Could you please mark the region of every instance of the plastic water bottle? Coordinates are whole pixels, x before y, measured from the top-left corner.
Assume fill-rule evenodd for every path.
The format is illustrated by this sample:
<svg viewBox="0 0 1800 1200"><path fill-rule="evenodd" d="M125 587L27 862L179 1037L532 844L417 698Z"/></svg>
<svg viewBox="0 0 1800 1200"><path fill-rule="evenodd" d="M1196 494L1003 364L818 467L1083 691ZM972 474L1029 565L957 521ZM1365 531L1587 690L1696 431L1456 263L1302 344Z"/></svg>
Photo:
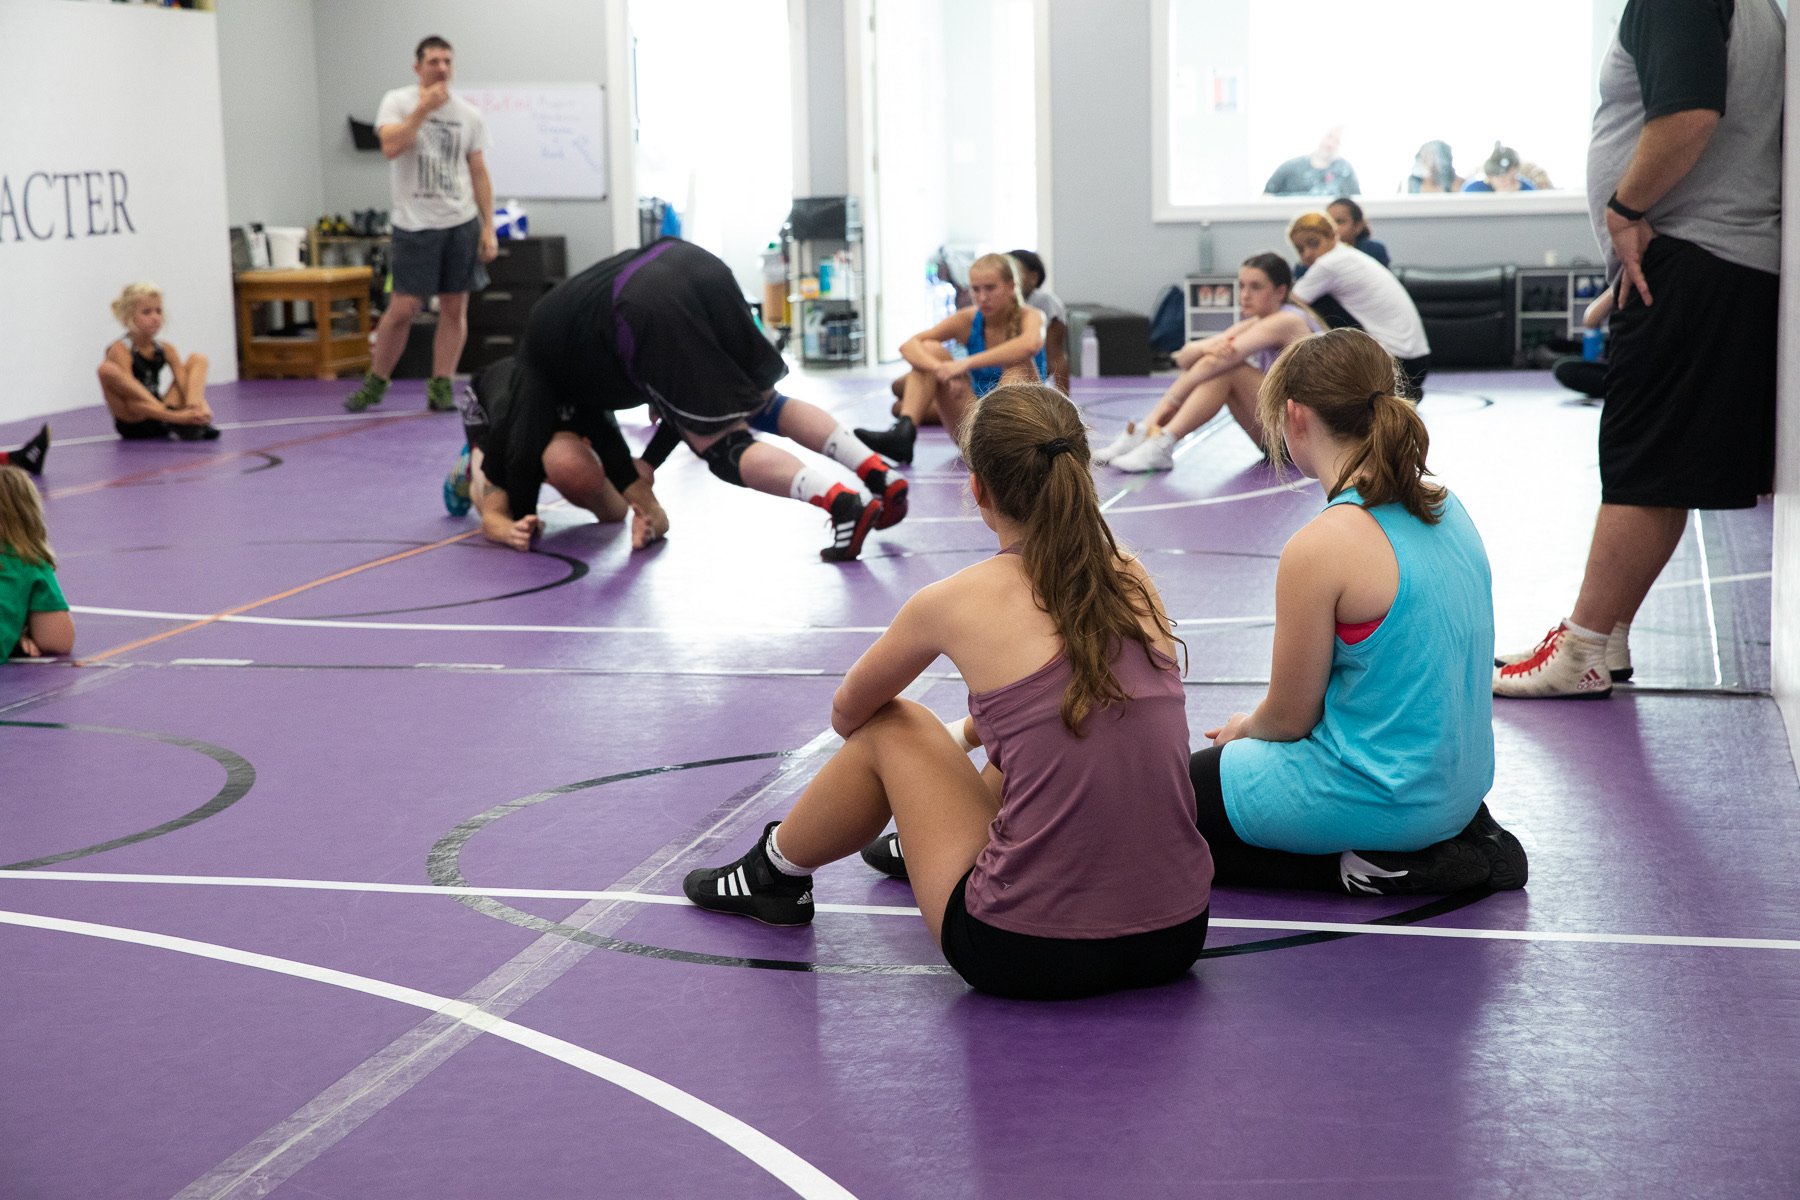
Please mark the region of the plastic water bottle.
<svg viewBox="0 0 1800 1200"><path fill-rule="evenodd" d="M1085 378L1100 376L1100 352L1097 332L1091 324L1084 327L1080 345L1080 376Z"/></svg>

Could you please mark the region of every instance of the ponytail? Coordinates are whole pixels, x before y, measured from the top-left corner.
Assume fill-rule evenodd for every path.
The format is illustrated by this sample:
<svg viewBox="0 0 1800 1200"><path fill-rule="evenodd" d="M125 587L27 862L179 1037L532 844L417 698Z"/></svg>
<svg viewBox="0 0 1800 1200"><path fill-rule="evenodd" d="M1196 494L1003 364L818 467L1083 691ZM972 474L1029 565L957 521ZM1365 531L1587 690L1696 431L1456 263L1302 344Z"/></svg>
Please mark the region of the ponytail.
<svg viewBox="0 0 1800 1200"><path fill-rule="evenodd" d="M1038 605L1052 620L1072 668L1072 677L1060 707L1063 724L1079 737L1084 720L1092 711L1128 699L1109 667L1120 641L1134 640L1154 666L1153 642L1142 626L1147 616L1164 637L1173 638L1173 627L1140 578L1132 572L1101 512L1089 467L1089 448L1078 410L1062 394L1038 384L1010 384L997 388L979 401L964 425L963 456L997 511L1022 525L1021 560Z"/></svg>
<svg viewBox="0 0 1800 1200"><path fill-rule="evenodd" d="M1413 403L1403 398L1402 376L1395 360L1363 331L1352 329L1337 329L1303 339L1287 347L1267 373L1259 393L1258 407L1272 459L1281 462L1284 450L1285 403L1289 398L1313 411L1335 435L1358 445L1341 478L1330 485L1330 499L1355 486L1365 508L1397 503L1426 524L1436 524L1448 492L1443 487L1426 483L1429 435Z"/></svg>

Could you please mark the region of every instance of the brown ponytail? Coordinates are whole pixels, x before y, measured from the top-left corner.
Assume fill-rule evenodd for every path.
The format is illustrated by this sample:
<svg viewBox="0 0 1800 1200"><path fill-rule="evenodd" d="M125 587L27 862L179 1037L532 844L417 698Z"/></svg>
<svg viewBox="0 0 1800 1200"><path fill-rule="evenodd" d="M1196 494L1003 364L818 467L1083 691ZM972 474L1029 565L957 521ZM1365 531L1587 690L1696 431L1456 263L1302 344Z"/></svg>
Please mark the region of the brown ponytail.
<svg viewBox="0 0 1800 1200"><path fill-rule="evenodd" d="M1395 502L1426 524L1436 524L1447 493L1444 488L1426 483L1429 435L1412 402L1403 399L1403 382L1396 361L1363 331L1354 329L1336 329L1292 343L1277 359L1262 382L1257 405L1269 452L1275 462L1284 456L1285 403L1289 398L1313 411L1335 435L1359 445L1340 480L1327 482L1331 499L1354 485L1367 508Z"/></svg>
<svg viewBox="0 0 1800 1200"><path fill-rule="evenodd" d="M1021 559L1040 608L1051 617L1074 672L1060 709L1064 725L1079 737L1081 723L1093 710L1127 699L1109 667L1118 642L1134 640L1154 665L1153 642L1142 626L1148 616L1165 636L1173 638L1173 626L1128 564L1101 513L1090 470L1089 446L1078 409L1061 393L1039 384L1005 384L981 398L964 422L961 453L997 511L1022 525Z"/></svg>

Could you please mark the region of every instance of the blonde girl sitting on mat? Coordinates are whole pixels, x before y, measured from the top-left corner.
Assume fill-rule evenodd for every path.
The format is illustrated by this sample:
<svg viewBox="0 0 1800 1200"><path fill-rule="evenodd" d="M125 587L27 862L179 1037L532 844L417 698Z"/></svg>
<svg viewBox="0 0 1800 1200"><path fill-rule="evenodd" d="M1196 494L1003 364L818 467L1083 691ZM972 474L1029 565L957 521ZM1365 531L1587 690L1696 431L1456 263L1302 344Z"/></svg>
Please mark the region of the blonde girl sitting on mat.
<svg viewBox="0 0 1800 1200"><path fill-rule="evenodd" d="M903 342L899 352L910 365L894 426L885 431L854 430L855 435L881 456L903 464L912 462L917 427L933 409L954 438L971 399L979 398L1003 382L1036 382L1047 374L1043 313L1022 303L1017 264L1007 255L990 253L976 259L969 269L969 286L975 303ZM947 340L961 343L969 354L956 359L944 345Z"/></svg>
<svg viewBox="0 0 1800 1200"><path fill-rule="evenodd" d="M1528 862L1516 838L1493 821L1483 800L1493 783L1495 758L1491 692L1493 629L1491 574L1481 538L1454 494L1425 480L1429 437L1413 406L1399 396L1403 384L1395 360L1362 330L1340 329L1297 342L1274 363L1260 392L1260 414L1273 460L1285 451L1303 474L1323 484L1327 507L1285 545L1277 568L1273 657L1268 692L1253 713L1237 713L1205 735L1215 744L1190 760L1201 828L1214 852L1219 882L1367 894L1427 893L1524 887Z"/></svg>
<svg viewBox="0 0 1800 1200"><path fill-rule="evenodd" d="M1183 371L1145 419L1130 423L1119 437L1094 456L1095 461L1129 472L1172 470L1174 447L1183 437L1209 422L1226 407L1246 434L1260 446L1265 439L1257 414L1257 395L1266 372L1284 348L1326 326L1312 310L1289 296L1294 281L1287 261L1273 253L1263 253L1247 259L1238 271L1239 301L1245 318L1220 334L1184 345L1174 356Z"/></svg>
<svg viewBox="0 0 1800 1200"><path fill-rule="evenodd" d="M978 990L1020 998L1067 998L1171 981L1189 972L1204 945L1212 870L1207 848L1194 823L1183 690L1170 620L1146 571L1120 549L1099 510L1080 413L1064 395L1040 384L1003 385L975 403L961 438L970 491L1000 551L915 594L849 672L833 699L832 725L845 739L783 821L770 823L747 854L724 867L691 871L683 890L696 905L781 926L813 920L812 871L869 845L893 818L904 841L904 864L926 925L953 969ZM929 710L899 695L943 654L968 685L970 716L946 727ZM985 745L989 765L979 773L966 754Z"/></svg>
<svg viewBox="0 0 1800 1200"><path fill-rule="evenodd" d="M75 628L55 575L55 558L48 541L42 504L36 488L23 469L0 465L0 651L7 657L42 657L68 654L74 646Z"/></svg>
<svg viewBox="0 0 1800 1200"><path fill-rule="evenodd" d="M104 398L120 436L127 440L154 440L175 436L183 440L211 440L220 437L204 393L208 360L198 352L183 359L172 343L156 340L164 322L162 294L153 283L137 282L127 285L110 306L114 316L126 328L124 336L107 347L98 375ZM161 379L165 367L171 372L167 399L162 396Z"/></svg>

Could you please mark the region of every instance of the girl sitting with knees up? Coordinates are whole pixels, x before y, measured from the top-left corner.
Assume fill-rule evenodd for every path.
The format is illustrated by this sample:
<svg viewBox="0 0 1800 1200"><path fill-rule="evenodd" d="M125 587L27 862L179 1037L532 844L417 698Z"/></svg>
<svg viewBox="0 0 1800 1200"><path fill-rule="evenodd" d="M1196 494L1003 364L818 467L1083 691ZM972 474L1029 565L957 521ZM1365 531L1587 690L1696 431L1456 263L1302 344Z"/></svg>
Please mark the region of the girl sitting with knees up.
<svg viewBox="0 0 1800 1200"><path fill-rule="evenodd" d="M1170 622L1147 572L1117 545L1098 507L1080 413L1065 396L1040 384L1002 385L975 404L961 436L971 492L1000 552L916 593L852 668L833 699L833 726L846 739L782 821L769 824L746 855L724 867L691 871L683 888L695 905L782 926L812 921L812 871L868 845L893 818L904 846L904 865L927 927L952 967L977 990L1020 998L1067 998L1171 981L1189 972L1204 945L1212 870L1208 850L1194 823L1183 690ZM941 654L951 659L969 687L970 716L945 727L926 708L898 697ZM966 755L977 744L987 749L988 767L979 773Z"/></svg>
<svg viewBox="0 0 1800 1200"><path fill-rule="evenodd" d="M1043 313L1022 302L1017 265L1010 256L990 253L976 259L969 269L969 285L975 303L903 342L899 352L913 369L903 379L903 391L894 425L884 432L857 428L853 433L879 455L902 464L912 462L917 427L934 410L954 438L970 401L981 397L1003 382L1036 382L1047 375ZM957 341L969 351L965 358L955 358L943 343Z"/></svg>
<svg viewBox="0 0 1800 1200"><path fill-rule="evenodd" d="M184 440L211 440L220 437L204 394L208 360L198 352L183 360L172 343L156 341L164 321L162 295L154 283L140 282L128 284L110 306L115 317L125 328L125 336L108 346L98 373L103 397L121 437L127 440L154 440L174 436ZM161 378L165 368L171 373L167 399L162 396Z"/></svg>
<svg viewBox="0 0 1800 1200"><path fill-rule="evenodd" d="M42 657L68 654L74 646L75 629L55 574L55 558L48 541L42 504L35 486L21 468L0 465L0 649L8 657Z"/></svg>
<svg viewBox="0 0 1800 1200"><path fill-rule="evenodd" d="M1174 357L1183 371L1144 420L1130 423L1119 437L1094 456L1095 461L1129 472L1172 470L1174 447L1184 436L1211 421L1221 409L1228 407L1237 423L1259 446L1264 440L1257 414L1257 394L1266 372L1283 349L1326 326L1308 307L1290 298L1293 279L1285 259L1266 252L1247 259L1238 271L1239 302L1246 318L1221 333L1183 346Z"/></svg>
<svg viewBox="0 0 1800 1200"><path fill-rule="evenodd" d="M1483 800L1495 777L1491 686L1493 639L1491 579L1483 543L1463 507L1447 489L1425 482L1428 435L1414 408L1400 397L1395 362L1371 337L1346 328L1305 339L1286 349L1263 381L1259 406L1272 458L1287 452L1300 471L1324 485L1327 507L1286 544L1277 569L1273 658L1268 693L1252 714L1236 713L1207 735L1215 744L1191 757L1200 826L1213 850L1220 882L1369 894L1436 893L1473 887L1518 888L1526 884L1527 860L1516 838L1494 822Z"/></svg>

